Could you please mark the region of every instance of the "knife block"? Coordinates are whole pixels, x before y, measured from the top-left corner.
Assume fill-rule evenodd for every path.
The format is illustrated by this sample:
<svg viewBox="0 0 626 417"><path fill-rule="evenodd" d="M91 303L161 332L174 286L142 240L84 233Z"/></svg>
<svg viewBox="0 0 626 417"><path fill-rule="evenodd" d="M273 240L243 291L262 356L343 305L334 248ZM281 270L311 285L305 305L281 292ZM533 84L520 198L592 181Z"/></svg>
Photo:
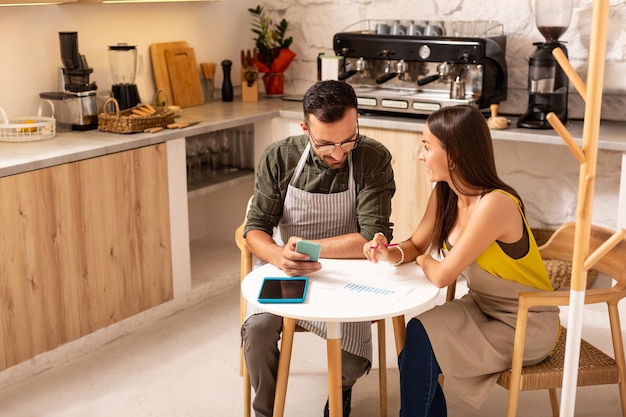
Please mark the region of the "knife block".
<svg viewBox="0 0 626 417"><path fill-rule="evenodd" d="M241 73L241 94L243 102L255 102L259 100L259 93L258 72L256 73L257 75L256 79L249 85L248 81L247 81L245 76L246 70L242 68Z"/></svg>

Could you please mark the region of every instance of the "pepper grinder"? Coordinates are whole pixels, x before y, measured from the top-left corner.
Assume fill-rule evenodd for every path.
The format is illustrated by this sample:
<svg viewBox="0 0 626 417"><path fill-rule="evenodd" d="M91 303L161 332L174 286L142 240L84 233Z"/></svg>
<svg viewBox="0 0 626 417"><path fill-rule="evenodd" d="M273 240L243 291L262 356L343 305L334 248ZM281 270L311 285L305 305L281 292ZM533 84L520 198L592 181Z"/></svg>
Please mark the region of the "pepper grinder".
<svg viewBox="0 0 626 417"><path fill-rule="evenodd" d="M231 79L231 73L232 61L228 60L222 60L221 64L223 71L223 82L221 91L222 97L222 102L229 102L233 101L233 87Z"/></svg>

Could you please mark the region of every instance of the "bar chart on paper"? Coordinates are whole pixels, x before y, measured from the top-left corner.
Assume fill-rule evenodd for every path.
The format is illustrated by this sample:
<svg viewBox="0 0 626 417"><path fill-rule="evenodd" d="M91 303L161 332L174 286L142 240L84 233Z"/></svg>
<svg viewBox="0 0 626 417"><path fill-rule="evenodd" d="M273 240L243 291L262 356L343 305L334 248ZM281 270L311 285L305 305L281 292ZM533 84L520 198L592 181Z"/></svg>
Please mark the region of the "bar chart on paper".
<svg viewBox="0 0 626 417"><path fill-rule="evenodd" d="M353 283L348 283L343 288L344 290L353 291L360 293L366 293L378 295L389 296L395 294L397 290L393 289L385 288L366 285Z"/></svg>
<svg viewBox="0 0 626 417"><path fill-rule="evenodd" d="M400 299L417 287L413 284L409 283L399 283L395 284L385 283L384 284L371 282L348 282L338 289L337 293L339 294L349 292L352 299L357 298L359 302L370 302L381 301L382 298L388 303L392 303Z"/></svg>

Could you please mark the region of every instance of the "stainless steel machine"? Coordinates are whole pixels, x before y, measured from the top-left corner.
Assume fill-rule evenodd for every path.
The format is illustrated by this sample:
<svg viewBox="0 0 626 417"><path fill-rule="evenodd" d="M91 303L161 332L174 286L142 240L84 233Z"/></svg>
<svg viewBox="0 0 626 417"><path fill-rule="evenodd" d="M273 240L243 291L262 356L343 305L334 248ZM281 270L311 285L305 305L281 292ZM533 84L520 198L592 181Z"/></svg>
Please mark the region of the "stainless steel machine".
<svg viewBox="0 0 626 417"><path fill-rule="evenodd" d="M59 42L63 67L58 68L59 91L47 92L40 93L40 98L53 100L55 105L55 117L57 124L57 130L88 130L97 128L98 120L98 108L96 98L97 84L89 79L93 69L88 66L85 56L79 53L77 32L59 32Z"/></svg>
<svg viewBox="0 0 626 417"><path fill-rule="evenodd" d="M331 65L337 68L337 79L344 80L353 86L357 93L360 111L367 113L392 113L406 115L427 115L443 107L460 104L474 105L481 109L488 109L490 104L499 103L507 98L507 67L505 58L506 38L502 33L502 25L497 22L440 22L436 23L396 21L396 23L368 21L366 29L336 33L333 40L334 59L321 59L321 65ZM330 73L321 69L320 75Z"/></svg>

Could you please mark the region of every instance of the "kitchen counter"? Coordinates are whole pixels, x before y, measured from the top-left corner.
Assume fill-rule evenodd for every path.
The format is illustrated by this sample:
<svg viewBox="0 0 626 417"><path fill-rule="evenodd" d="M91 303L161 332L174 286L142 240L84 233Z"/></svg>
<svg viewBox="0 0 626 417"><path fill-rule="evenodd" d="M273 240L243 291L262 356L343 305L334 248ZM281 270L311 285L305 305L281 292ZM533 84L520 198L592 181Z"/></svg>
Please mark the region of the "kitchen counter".
<svg viewBox="0 0 626 417"><path fill-rule="evenodd" d="M54 138L41 141L20 143L10 142L0 142L0 177L12 175L20 173L160 143L185 136L189 136L238 126L278 117L298 120L302 118L301 103L276 99L263 99L258 102L242 102L237 100L227 103L219 101L201 106L184 108L180 121L202 121L198 124L181 130L166 130L156 133L117 134L93 130L81 132L77 131L57 133ZM493 139L519 142L564 145L562 140L555 131L511 128L504 130L492 130ZM425 120L375 115L370 115L359 118L362 126L419 132L423 130ZM626 153L626 123L605 122L600 128L599 149L618 151ZM582 143L583 121L572 121L566 126L578 143ZM512 118L510 126L515 126L515 119Z"/></svg>
<svg viewBox="0 0 626 417"><path fill-rule="evenodd" d="M95 130L63 132L58 133L54 138L46 140L20 143L12 142L0 142L0 177L6 176L100 156L156 144L179 138L242 125L279 116L281 110L297 107L301 104L275 99L268 99L257 102L244 103L237 101L229 103L217 102L195 107L185 108L179 121L201 121L199 124L182 129L166 130L156 133L117 134Z"/></svg>

